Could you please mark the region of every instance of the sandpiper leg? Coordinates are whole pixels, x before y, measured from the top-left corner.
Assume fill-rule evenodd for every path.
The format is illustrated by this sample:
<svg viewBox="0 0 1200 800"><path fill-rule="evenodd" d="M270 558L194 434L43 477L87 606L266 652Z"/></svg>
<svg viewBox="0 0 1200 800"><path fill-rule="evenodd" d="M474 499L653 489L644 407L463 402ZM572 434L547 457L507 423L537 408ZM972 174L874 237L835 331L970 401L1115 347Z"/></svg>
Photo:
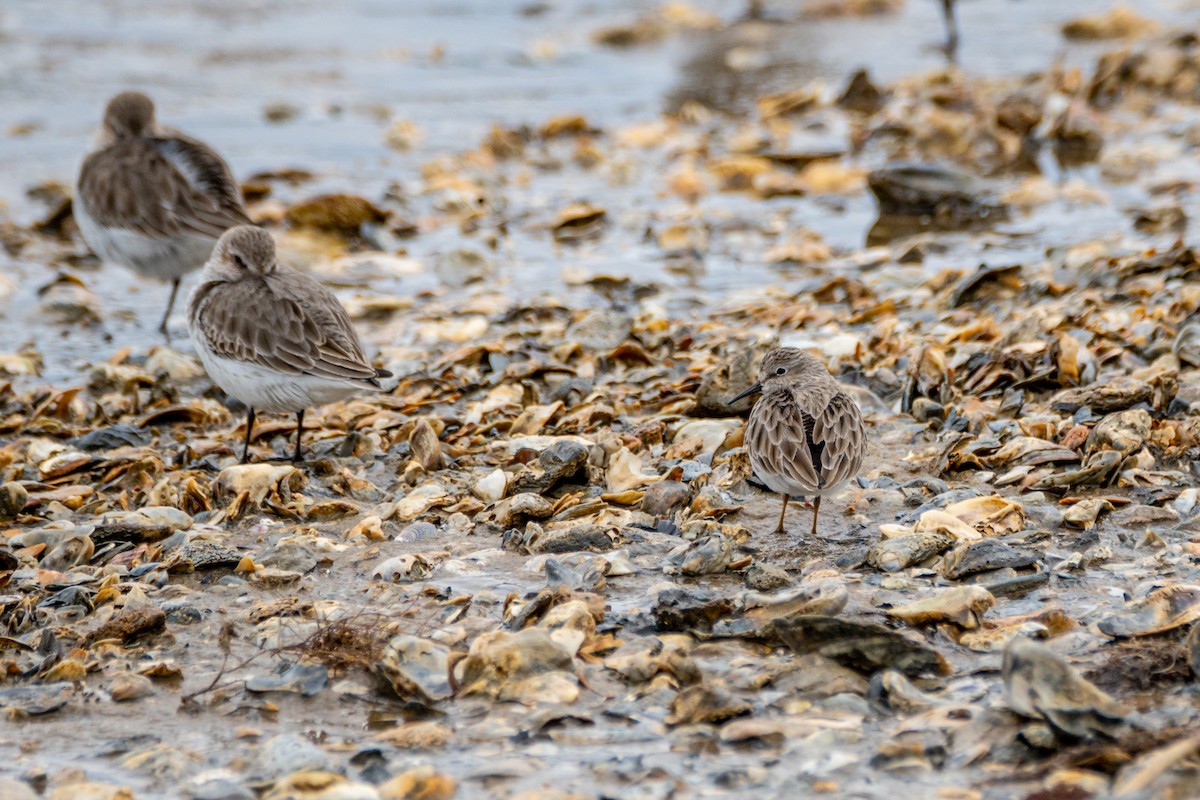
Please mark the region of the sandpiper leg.
<svg viewBox="0 0 1200 800"><path fill-rule="evenodd" d="M241 463L244 464L248 463L248 450L252 435L252 430L255 419L255 409L251 407L248 411L246 426L246 432Z"/></svg>
<svg viewBox="0 0 1200 800"><path fill-rule="evenodd" d="M302 429L305 410L302 410L297 413L297 420L295 450L292 460L295 463L301 463L303 460L301 446Z"/></svg>
<svg viewBox="0 0 1200 800"><path fill-rule="evenodd" d="M785 532L784 523L784 519L789 499L789 495L785 494L784 493L781 511L777 527L775 531L777 533L781 533Z"/></svg>
<svg viewBox="0 0 1200 800"><path fill-rule="evenodd" d="M159 332L165 335L168 331L168 323L180 284L180 279L176 278L172 283L172 287L165 313L159 327Z"/></svg>
<svg viewBox="0 0 1200 800"><path fill-rule="evenodd" d="M821 503L821 495L816 495L816 496L813 502L813 514L812 535L814 538L817 534L817 523L820 505Z"/></svg>
<svg viewBox="0 0 1200 800"><path fill-rule="evenodd" d="M943 11L944 19L947 31L947 39L945 47L948 58L953 63L957 61L957 52L959 40L959 33L954 11L955 0L942 0Z"/></svg>

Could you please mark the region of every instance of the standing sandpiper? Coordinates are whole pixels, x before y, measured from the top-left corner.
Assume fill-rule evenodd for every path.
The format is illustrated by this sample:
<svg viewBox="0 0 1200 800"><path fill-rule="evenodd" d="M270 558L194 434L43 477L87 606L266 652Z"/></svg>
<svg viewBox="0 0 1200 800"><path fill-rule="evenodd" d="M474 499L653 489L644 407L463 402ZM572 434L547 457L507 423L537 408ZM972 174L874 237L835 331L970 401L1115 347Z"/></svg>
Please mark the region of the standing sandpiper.
<svg viewBox="0 0 1200 800"><path fill-rule="evenodd" d="M816 535L821 498L857 474L866 452L866 433L862 416L857 405L817 359L796 348L776 348L766 355L760 368L758 382L733 399L731 403L757 392L763 393L752 408L745 434L745 441L752 468L760 480L773 491L784 496L776 533L784 532L784 515L791 496L813 496L814 500L812 535Z"/></svg>
<svg viewBox="0 0 1200 800"><path fill-rule="evenodd" d="M106 108L102 125L81 168L77 183L73 212L84 241L102 260L126 266L141 275L172 282L171 295L159 329L164 335L182 276L203 266L218 238L228 228L249 223L239 188L224 160L206 144L156 122L154 104L144 93L128 92L113 96Z"/></svg>
<svg viewBox="0 0 1200 800"><path fill-rule="evenodd" d="M301 461L301 436L305 409L381 388L378 380L392 373L371 366L346 311L331 291L316 280L277 262L275 243L269 232L253 226L241 226L228 230L217 243L188 304L191 334L208 375L220 388L249 407L242 463L247 463L256 411L297 413L294 461Z"/></svg>

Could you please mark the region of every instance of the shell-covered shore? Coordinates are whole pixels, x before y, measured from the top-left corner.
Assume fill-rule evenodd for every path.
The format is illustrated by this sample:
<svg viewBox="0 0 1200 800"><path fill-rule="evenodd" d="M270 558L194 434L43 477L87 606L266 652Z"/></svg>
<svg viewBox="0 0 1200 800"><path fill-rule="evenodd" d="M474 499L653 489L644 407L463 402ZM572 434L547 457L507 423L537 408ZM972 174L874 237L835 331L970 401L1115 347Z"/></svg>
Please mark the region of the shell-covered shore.
<svg viewBox="0 0 1200 800"><path fill-rule="evenodd" d="M113 338L114 301L71 221L69 191L49 183L30 195L46 212L30 225L0 216L0 239L9 260L47 265L34 297L55 336L88 342L94 361L65 381L54 349L10 333L0 376L0 797L73 798L649 798L779 796L988 798L1189 797L1200 794L1200 348L1198 262L1190 240L1200 142L1200 56L1194 36L1117 9L1065 25L1064 41L1090 40L1100 53L1079 68L1048 59L1040 72L998 78L948 68L885 82L862 72L745 97L740 111L685 98L667 113L613 126L574 113L494 127L484 139L453 146L375 195L325 192L301 169L240 176L251 216L277 236L281 259L322 279L341 297L386 379L383 391L307 413L304 465L290 464L294 419L260 416L247 465L239 464L245 412L209 382L177 320L171 342ZM780 501L755 480L742 439L750 401L727 402L752 383L762 355L779 344L807 348L845 385L868 421L869 453L859 478L824 500L817 539L808 535L811 509L794 502L783 535L773 533ZM703 31L728 45L723 64L736 76L752 24L673 4L629 23L592 32L601 47L640 48ZM856 245L836 233L865 208L875 220ZM416 126L386 125L389 147L411 148ZM538 279L521 276L525 256L541 265Z"/></svg>

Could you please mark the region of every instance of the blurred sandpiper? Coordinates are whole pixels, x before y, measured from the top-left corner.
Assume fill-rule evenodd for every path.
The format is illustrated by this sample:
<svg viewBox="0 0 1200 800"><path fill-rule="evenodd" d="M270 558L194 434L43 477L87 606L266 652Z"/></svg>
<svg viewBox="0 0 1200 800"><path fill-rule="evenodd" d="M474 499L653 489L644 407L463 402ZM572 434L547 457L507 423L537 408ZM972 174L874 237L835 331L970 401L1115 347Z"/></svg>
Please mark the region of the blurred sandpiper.
<svg viewBox="0 0 1200 800"><path fill-rule="evenodd" d="M152 99L138 92L124 92L113 97L107 105L101 126L78 175L73 211L79 230L90 248L104 261L126 266L142 276L168 281L173 286L159 330L165 334L182 276L203 266L220 235L232 227L249 223L239 187L225 161L205 143L157 123Z"/></svg>

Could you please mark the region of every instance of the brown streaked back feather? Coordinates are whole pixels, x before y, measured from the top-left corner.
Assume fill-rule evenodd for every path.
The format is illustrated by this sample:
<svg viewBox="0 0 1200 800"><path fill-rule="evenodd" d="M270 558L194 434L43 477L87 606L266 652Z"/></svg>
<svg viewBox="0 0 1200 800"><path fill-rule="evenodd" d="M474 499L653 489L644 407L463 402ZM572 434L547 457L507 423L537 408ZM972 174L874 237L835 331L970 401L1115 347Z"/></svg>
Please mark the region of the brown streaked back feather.
<svg viewBox="0 0 1200 800"><path fill-rule="evenodd" d="M360 340L342 305L331 292L313 278L280 266L276 271L267 274L253 273L238 281L212 281L198 287L191 303L190 313L193 327L203 336L214 354L268 368L286 374L305 374L337 380L358 381L378 387L378 377L386 377L387 373L374 368L364 354Z"/></svg>
<svg viewBox="0 0 1200 800"><path fill-rule="evenodd" d="M251 222L245 212L239 189L228 167L218 154L200 141L168 131L166 136L157 138L123 137L86 158L80 173L79 194L92 217L100 224L131 230L151 238L171 238L187 233L218 238L227 228Z"/></svg>
<svg viewBox="0 0 1200 800"><path fill-rule="evenodd" d="M766 391L752 409L746 437L752 459L764 469L812 492L833 487L854 476L861 465L866 449L865 425L858 407L832 377L818 377L792 383L775 385Z"/></svg>
<svg viewBox="0 0 1200 800"><path fill-rule="evenodd" d="M822 413L814 415L813 441L823 445L822 486L831 486L839 484L855 476L860 468L866 452L866 434L864 422L857 404L839 388L830 397Z"/></svg>

